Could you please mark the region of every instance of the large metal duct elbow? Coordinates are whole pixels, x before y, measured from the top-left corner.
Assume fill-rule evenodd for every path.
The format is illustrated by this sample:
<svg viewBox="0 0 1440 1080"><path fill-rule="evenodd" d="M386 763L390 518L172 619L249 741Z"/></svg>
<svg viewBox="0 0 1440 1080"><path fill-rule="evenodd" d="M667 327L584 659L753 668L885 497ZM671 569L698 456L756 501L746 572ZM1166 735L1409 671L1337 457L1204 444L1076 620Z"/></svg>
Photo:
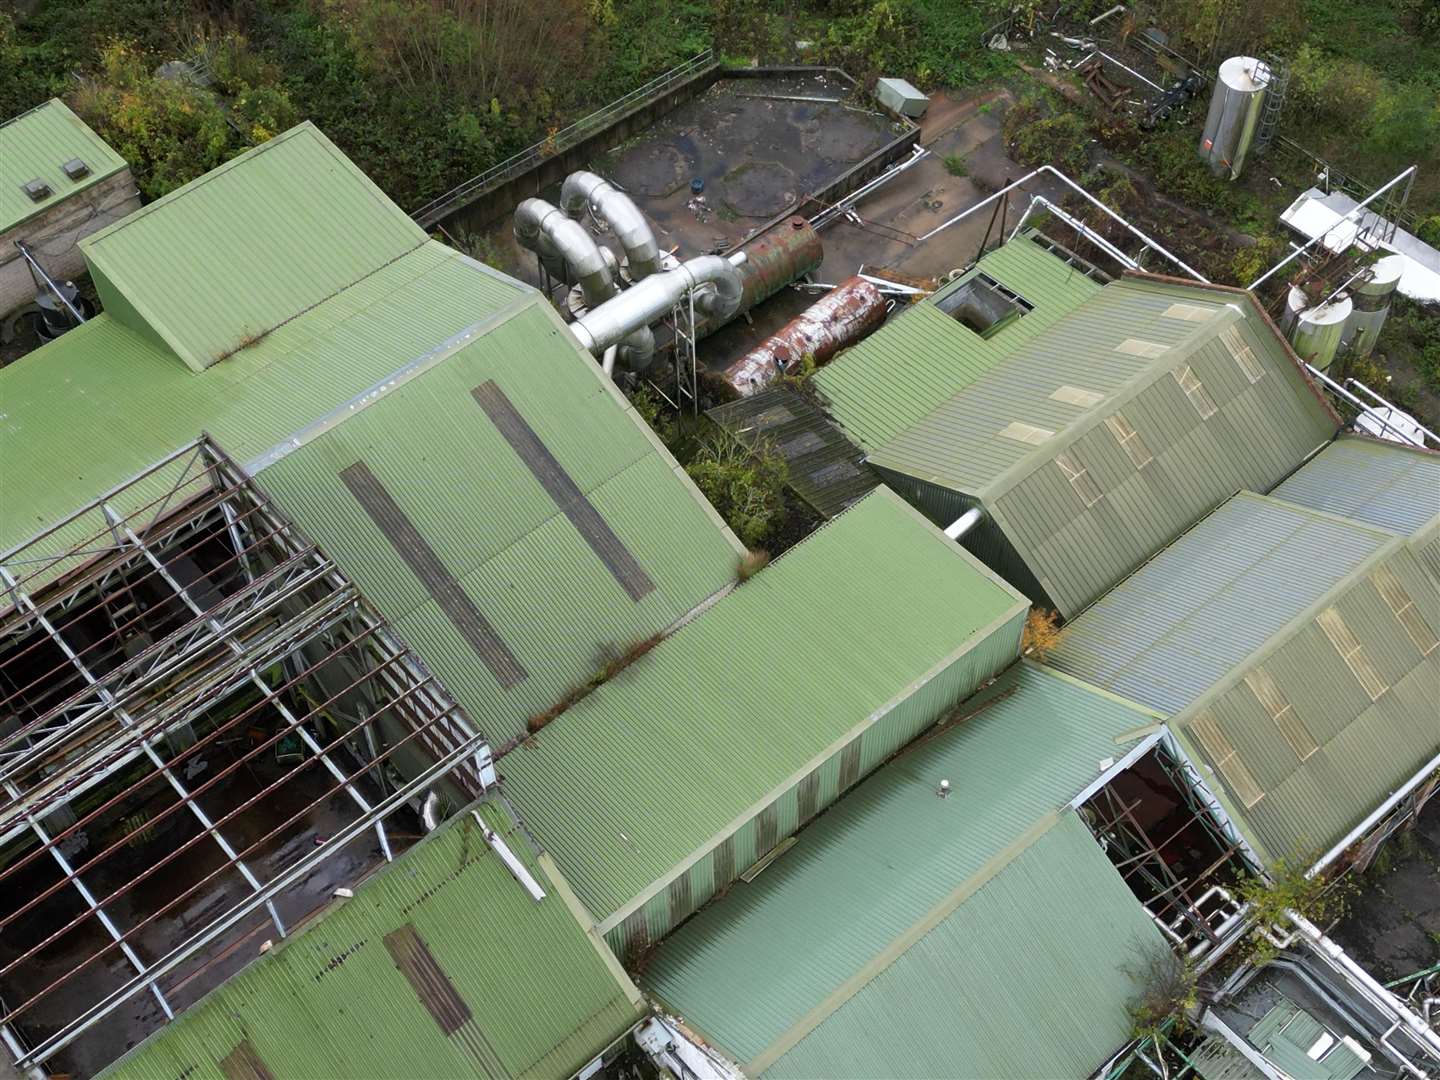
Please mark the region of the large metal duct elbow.
<svg viewBox="0 0 1440 1080"><path fill-rule="evenodd" d="M631 278L637 281L659 272L662 268L658 245L649 223L630 197L596 174L586 171L578 171L568 176L563 183L561 193L561 209L572 218L579 218L588 206L615 234L628 256Z"/></svg>
<svg viewBox="0 0 1440 1080"><path fill-rule="evenodd" d="M596 307L617 295L619 290L614 280L610 262L595 240L584 227L544 200L537 198L527 198L515 210L513 225L517 242L536 253L550 275L568 283L573 282L580 284L587 307Z"/></svg>
<svg viewBox="0 0 1440 1080"><path fill-rule="evenodd" d="M575 320L570 327L582 345L594 355L600 355L612 345L623 344L629 351L626 361L637 368L649 363L647 356L642 364L630 336L649 327L668 312L691 290L713 285L713 290L696 294L696 307L717 318L728 318L738 309L743 285L737 267L745 260L742 252L727 257L705 255L693 258L676 268L647 278ZM653 337L649 347L653 354Z"/></svg>

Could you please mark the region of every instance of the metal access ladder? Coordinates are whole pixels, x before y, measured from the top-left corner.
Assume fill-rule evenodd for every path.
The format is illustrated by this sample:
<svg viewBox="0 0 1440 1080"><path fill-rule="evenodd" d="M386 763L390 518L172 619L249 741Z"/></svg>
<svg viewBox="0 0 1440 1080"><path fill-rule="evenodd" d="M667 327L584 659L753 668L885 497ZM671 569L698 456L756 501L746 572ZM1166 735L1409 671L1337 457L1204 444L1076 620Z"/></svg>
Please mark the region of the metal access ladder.
<svg viewBox="0 0 1440 1080"><path fill-rule="evenodd" d="M1269 76L1261 107L1261 112L1252 146L1252 153L1257 157L1263 155L1270 147L1276 134L1282 114L1290 77L1290 69L1281 57L1271 54L1261 64L1262 69Z"/></svg>

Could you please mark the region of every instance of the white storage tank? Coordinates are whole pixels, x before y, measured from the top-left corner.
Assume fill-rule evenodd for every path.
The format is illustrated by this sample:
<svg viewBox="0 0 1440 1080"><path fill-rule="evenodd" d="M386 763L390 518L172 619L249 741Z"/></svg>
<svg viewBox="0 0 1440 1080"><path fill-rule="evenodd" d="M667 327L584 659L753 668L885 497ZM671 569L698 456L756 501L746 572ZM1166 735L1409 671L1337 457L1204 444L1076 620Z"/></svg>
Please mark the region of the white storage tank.
<svg viewBox="0 0 1440 1080"><path fill-rule="evenodd" d="M1353 307L1351 299L1345 294L1326 303L1311 306L1303 291L1292 287L1287 299L1286 319L1291 324L1288 331L1292 347L1300 358L1322 372L1329 368L1340 348Z"/></svg>
<svg viewBox="0 0 1440 1080"><path fill-rule="evenodd" d="M1391 254L1380 259L1371 267L1368 279L1357 280L1350 286L1353 308L1345 334L1350 349L1357 356L1366 357L1372 352L1389 311L1393 296L1405 269L1405 256L1398 254Z"/></svg>
<svg viewBox="0 0 1440 1080"><path fill-rule="evenodd" d="M1200 155L1215 175L1233 179L1239 176L1259 122L1265 91L1271 77L1269 67L1255 57L1240 56L1228 59L1220 65L1200 145Z"/></svg>

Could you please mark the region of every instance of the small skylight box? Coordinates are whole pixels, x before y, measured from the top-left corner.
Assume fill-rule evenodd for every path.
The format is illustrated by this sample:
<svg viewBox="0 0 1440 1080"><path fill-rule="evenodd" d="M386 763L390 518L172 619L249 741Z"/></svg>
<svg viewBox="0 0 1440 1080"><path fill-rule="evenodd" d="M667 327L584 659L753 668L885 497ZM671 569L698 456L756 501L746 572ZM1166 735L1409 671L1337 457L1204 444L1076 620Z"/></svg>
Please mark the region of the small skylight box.
<svg viewBox="0 0 1440 1080"><path fill-rule="evenodd" d="M91 171L89 166L80 158L73 158L63 164L62 168L66 175L72 180L78 180L88 175Z"/></svg>
<svg viewBox="0 0 1440 1080"><path fill-rule="evenodd" d="M23 184L22 187L27 196L34 202L41 202L52 194L51 188L41 178L36 178Z"/></svg>

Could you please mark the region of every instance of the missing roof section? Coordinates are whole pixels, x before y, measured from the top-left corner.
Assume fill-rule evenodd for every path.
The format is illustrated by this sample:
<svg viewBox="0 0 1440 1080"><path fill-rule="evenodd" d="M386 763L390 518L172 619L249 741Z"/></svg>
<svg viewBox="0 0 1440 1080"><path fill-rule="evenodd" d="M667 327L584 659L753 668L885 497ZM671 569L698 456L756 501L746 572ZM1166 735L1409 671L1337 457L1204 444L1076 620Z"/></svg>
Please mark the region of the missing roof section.
<svg viewBox="0 0 1440 1080"><path fill-rule="evenodd" d="M508 689L527 679L528 673L432 547L396 502L388 490L364 462L356 462L339 473L341 480L456 629L503 687Z"/></svg>
<svg viewBox="0 0 1440 1080"><path fill-rule="evenodd" d="M983 338L989 338L1034 309L1032 304L982 271L978 271L968 281L934 302L940 310Z"/></svg>
<svg viewBox="0 0 1440 1080"><path fill-rule="evenodd" d="M332 561L297 531L213 443L203 440L182 448L23 546L0 557L0 963L0 1023L16 1037L4 1047L19 1068L91 1076L243 967L262 941L285 935L406 846L422 827L410 803L437 784L457 806L484 792L490 751L448 694ZM238 1076L262 1076L251 1057L227 1057Z"/></svg>
<svg viewBox="0 0 1440 1080"><path fill-rule="evenodd" d="M472 389L473 397L522 461L632 600L638 602L655 589L652 580L501 389L492 379Z"/></svg>

